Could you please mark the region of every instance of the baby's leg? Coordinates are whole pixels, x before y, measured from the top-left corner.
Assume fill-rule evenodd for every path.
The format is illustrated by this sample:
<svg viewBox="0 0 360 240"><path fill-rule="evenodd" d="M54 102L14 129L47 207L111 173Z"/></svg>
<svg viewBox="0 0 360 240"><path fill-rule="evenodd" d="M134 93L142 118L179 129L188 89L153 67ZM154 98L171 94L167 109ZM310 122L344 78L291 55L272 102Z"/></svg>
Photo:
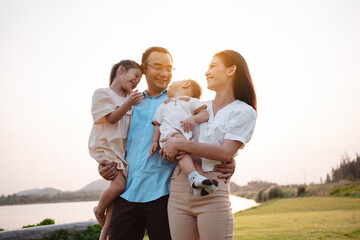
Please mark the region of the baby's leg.
<svg viewBox="0 0 360 240"><path fill-rule="evenodd" d="M197 160L196 164L195 165L191 155L189 154L185 154L184 158L179 161L179 165L182 170L188 177L191 187L194 188L194 195L199 196L203 196L215 191L217 187L212 180L207 178L200 174L197 170L200 170L202 174L202 172L200 160ZM177 134L173 137L182 138L186 138L181 134ZM206 191L202 189L202 188L206 188Z"/></svg>
<svg viewBox="0 0 360 240"><path fill-rule="evenodd" d="M114 179L110 181L110 186L101 194L100 199L98 205L94 209L94 213L97 219L101 226L104 226L105 220L105 209L107 209L115 198L121 194L125 189L126 185L126 180L121 170L118 174Z"/></svg>

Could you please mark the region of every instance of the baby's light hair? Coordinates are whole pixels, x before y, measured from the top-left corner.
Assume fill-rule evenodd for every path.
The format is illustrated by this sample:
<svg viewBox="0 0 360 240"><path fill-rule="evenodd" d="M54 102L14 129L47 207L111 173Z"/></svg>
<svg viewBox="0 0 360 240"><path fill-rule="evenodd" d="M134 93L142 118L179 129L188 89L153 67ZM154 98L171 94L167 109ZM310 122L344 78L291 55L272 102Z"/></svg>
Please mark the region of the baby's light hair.
<svg viewBox="0 0 360 240"><path fill-rule="evenodd" d="M202 94L202 89L199 83L196 81L192 79L190 79L186 80L191 82L192 96L193 98L197 98L200 99L200 98Z"/></svg>

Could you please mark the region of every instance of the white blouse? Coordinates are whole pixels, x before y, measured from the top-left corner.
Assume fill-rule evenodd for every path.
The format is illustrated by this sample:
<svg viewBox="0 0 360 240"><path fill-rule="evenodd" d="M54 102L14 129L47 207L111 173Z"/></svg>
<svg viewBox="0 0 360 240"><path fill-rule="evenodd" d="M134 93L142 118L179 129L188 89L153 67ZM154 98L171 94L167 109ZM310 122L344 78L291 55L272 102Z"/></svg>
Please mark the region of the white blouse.
<svg viewBox="0 0 360 240"><path fill-rule="evenodd" d="M237 100L227 105L218 111L214 117L212 105L212 101L205 102L209 116L209 120L206 122L198 125L193 129L193 133L197 141L206 143L222 145L224 140L225 139L234 140L242 142L243 146L249 142L253 133L256 121L256 111L250 106L244 102ZM220 162L218 161L202 158L202 165L203 171L213 171L214 166Z"/></svg>

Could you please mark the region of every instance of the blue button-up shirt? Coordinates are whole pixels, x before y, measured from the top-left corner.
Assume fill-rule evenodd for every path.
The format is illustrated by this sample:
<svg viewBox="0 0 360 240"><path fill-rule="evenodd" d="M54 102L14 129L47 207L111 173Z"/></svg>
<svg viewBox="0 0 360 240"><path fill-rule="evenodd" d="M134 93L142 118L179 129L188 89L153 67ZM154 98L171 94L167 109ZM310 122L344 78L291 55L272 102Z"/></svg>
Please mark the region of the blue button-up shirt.
<svg viewBox="0 0 360 240"><path fill-rule="evenodd" d="M162 93L154 97L147 96L146 91L143 94L144 98L140 104L134 106L131 124L128 136L126 159L129 165L126 189L120 196L125 199L131 202L147 202L155 200L165 195L169 194L170 188L170 177L176 164L172 162L164 161L157 150L150 159L149 152L153 137L154 127L151 123L158 107L168 98L166 89Z"/></svg>

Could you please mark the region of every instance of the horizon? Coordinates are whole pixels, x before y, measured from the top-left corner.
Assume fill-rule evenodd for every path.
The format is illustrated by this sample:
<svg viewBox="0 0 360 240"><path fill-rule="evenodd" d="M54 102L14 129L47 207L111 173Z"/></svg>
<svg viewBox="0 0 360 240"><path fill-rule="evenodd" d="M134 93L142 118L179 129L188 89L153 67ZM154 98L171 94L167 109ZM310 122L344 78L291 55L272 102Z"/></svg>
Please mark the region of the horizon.
<svg viewBox="0 0 360 240"><path fill-rule="evenodd" d="M92 124L90 109L92 95L95 89L107 86L111 65L122 59L130 59L140 62L142 51L151 46L161 46L167 48L173 56L175 69L172 81L191 78L197 80L203 88L203 100L211 100L215 94L206 88L205 72L213 55L217 52L226 49L233 49L243 55L249 67L255 87L258 103L258 115L255 130L251 140L238 154L236 170L231 180L238 185L244 185L251 181L260 180L272 182L282 185L308 183L318 183L338 165L346 153L353 159L356 153L360 153L360 30L360 0L325 0L290 2L285 0L265 1L195 1L170 2L158 0L150 2L146 1L122 2L111 0L103 2L95 1L13 0L1 0L0 5L0 66L0 108L2 112L0 123L0 195L7 195L27 189L51 187L68 191L73 191L100 177L97 170L97 162L89 156L87 144ZM144 76L137 88L142 91L146 89L146 81Z"/></svg>

